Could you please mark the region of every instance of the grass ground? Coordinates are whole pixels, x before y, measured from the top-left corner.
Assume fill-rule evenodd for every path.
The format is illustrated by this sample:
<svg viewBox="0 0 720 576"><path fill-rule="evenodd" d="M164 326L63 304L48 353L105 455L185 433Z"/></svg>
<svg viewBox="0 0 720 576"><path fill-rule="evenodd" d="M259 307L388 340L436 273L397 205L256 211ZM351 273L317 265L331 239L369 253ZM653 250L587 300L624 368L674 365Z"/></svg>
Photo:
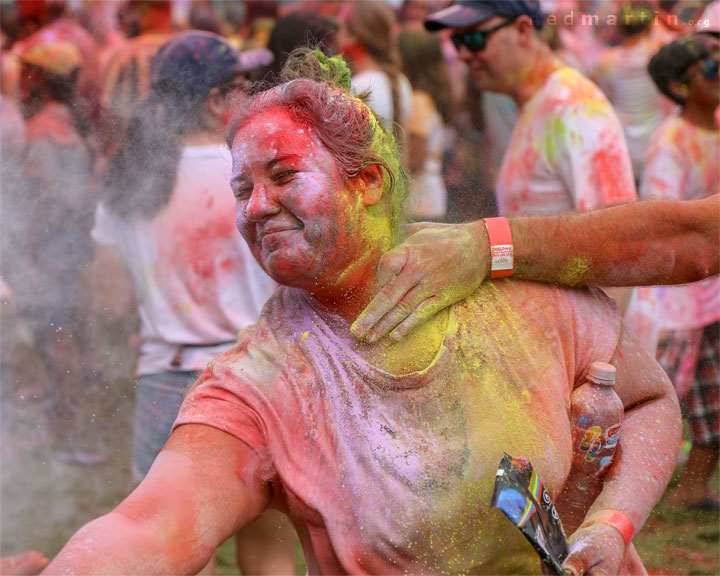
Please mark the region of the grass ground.
<svg viewBox="0 0 720 576"><path fill-rule="evenodd" d="M133 361L115 360L110 370L87 390L82 401L83 420L80 449L105 454L107 461L99 465L86 466L65 462L47 447L46 410L42 397L25 396L5 372L0 380L0 557L36 548L51 558L80 526L112 508L133 486L129 469L133 412L133 384L126 374ZM635 542L649 572L656 575L720 575L720 517L717 512L694 512L670 509L661 501ZM217 575L238 575L232 543L227 543L219 549ZM305 574L301 551L296 548L297 574Z"/></svg>

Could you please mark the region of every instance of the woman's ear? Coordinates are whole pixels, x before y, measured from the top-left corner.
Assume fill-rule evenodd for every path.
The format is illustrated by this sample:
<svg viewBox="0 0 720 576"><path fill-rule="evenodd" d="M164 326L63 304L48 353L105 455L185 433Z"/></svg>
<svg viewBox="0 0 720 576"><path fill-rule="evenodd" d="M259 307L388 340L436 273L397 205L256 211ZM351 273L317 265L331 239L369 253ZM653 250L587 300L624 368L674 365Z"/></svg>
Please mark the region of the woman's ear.
<svg viewBox="0 0 720 576"><path fill-rule="evenodd" d="M373 164L363 169L354 180L354 188L360 194L363 206L371 206L377 204L382 197L383 191L384 173L381 167L377 164Z"/></svg>

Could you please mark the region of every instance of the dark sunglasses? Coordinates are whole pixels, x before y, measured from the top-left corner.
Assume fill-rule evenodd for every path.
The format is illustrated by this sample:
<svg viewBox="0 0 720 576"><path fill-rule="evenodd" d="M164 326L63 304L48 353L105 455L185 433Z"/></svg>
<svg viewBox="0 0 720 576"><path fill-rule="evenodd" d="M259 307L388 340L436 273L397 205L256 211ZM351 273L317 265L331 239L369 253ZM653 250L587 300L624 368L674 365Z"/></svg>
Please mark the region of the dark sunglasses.
<svg viewBox="0 0 720 576"><path fill-rule="evenodd" d="M718 78L718 71L720 63L719 59L706 59L701 62L697 68L690 73L686 72L680 77L685 83L689 82L691 78L697 74L701 74L706 79L710 81L716 81Z"/></svg>
<svg viewBox="0 0 720 576"><path fill-rule="evenodd" d="M488 37L493 33L512 24L515 20L509 20L488 29L482 30L477 30L461 33L455 33L451 35L451 39L457 51L464 45L470 52L476 52L483 51L486 47Z"/></svg>
<svg viewBox="0 0 720 576"><path fill-rule="evenodd" d="M718 79L718 73L720 65L720 60L716 59L708 59L703 62L700 66L699 70L702 75L708 80L714 81Z"/></svg>

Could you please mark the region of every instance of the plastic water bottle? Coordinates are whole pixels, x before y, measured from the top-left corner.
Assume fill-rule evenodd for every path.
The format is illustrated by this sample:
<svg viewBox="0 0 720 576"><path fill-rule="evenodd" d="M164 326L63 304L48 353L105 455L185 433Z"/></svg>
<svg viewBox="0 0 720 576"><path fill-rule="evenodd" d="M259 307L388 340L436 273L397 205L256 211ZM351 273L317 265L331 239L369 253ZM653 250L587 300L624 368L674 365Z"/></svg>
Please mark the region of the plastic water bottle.
<svg viewBox="0 0 720 576"><path fill-rule="evenodd" d="M602 489L602 477L611 464L619 437L624 409L623 404L614 389L616 371L614 366L601 362L595 362L591 364L586 383L577 388L571 395L571 415L573 443L573 460L570 472L562 492L556 503L565 530L568 535L572 534L582 522L587 511Z"/></svg>

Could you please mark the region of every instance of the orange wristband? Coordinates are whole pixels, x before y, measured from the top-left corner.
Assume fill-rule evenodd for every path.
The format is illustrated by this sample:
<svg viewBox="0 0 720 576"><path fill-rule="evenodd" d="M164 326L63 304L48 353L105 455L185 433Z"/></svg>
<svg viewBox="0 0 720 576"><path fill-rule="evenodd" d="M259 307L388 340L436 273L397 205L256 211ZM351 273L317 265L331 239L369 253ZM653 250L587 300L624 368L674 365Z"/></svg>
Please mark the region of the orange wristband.
<svg viewBox="0 0 720 576"><path fill-rule="evenodd" d="M511 276L513 272L513 250L511 230L507 218L501 217L484 219L489 239L491 254L491 278L497 278Z"/></svg>
<svg viewBox="0 0 720 576"><path fill-rule="evenodd" d="M594 524L601 523L611 526L620 532L627 547L633 537L635 529L630 519L624 514L620 512L612 510L604 510L590 516L590 518L581 524L580 529Z"/></svg>

